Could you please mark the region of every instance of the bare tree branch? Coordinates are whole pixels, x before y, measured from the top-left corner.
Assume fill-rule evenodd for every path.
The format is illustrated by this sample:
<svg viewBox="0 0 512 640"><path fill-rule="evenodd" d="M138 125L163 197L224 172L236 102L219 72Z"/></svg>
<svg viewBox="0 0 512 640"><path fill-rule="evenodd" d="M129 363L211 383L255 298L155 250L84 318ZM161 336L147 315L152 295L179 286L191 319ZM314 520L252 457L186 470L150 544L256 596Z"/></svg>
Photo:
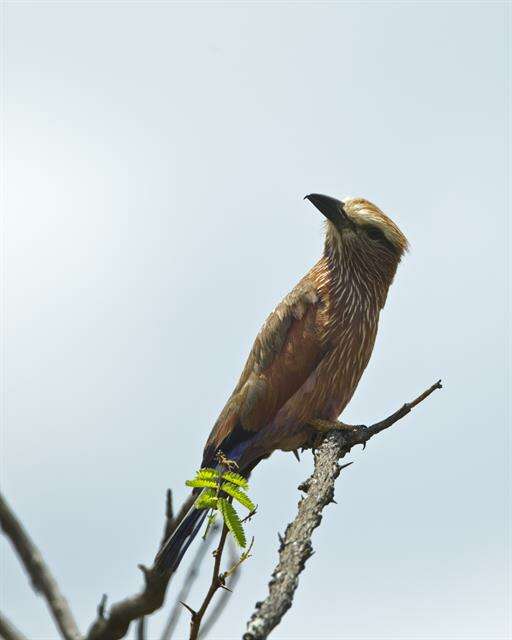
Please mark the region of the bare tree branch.
<svg viewBox="0 0 512 640"><path fill-rule="evenodd" d="M138 593L122 600L112 605L107 614L106 609L106 596L103 597L98 608L98 614L87 634L85 640L119 640L125 636L131 623L135 620L152 613L161 608L164 602L167 588L172 574L162 574L153 566L149 568L143 565L138 565L144 576L144 588ZM166 496L166 522L163 535L171 535L182 520L194 502L195 496L191 494L186 499L176 517L173 517L171 493L169 489ZM161 544L168 538L165 538Z"/></svg>
<svg viewBox="0 0 512 640"><path fill-rule="evenodd" d="M167 489L166 496L166 503L165 522L163 534L161 542L159 547L162 547L170 536L173 530L174 526L174 521L173 498L171 489Z"/></svg>
<svg viewBox="0 0 512 640"><path fill-rule="evenodd" d="M192 506L197 496L192 493L186 498L176 516L173 515L172 494L170 490L168 490L166 496L166 521L163 538L160 544L160 549L167 540L174 532L188 512Z"/></svg>
<svg viewBox="0 0 512 640"><path fill-rule="evenodd" d="M31 579L34 589L45 597L51 612L64 640L83 640L69 607L49 569L43 560L41 554L9 507L4 498L0 494L0 526L11 541L27 572ZM171 575L162 575L153 567L149 568L139 565L144 575L145 585L142 591L115 604L106 613L106 596L103 596L98 609L98 614L84 640L118 640L124 637L132 621L139 619L138 629L139 639L145 636L145 622L142 617L155 611L161 607L164 601L166 591ZM194 502L194 496L190 495L185 501L176 517L173 517L172 502L172 494L168 490L166 502L166 522L164 531L165 539L172 534ZM11 635L16 632L10 624L11 631Z"/></svg>
<svg viewBox="0 0 512 640"><path fill-rule="evenodd" d="M209 548L215 532L218 531L218 525L214 524L208 536L202 540L198 547L194 558L189 568L183 581L183 584L176 598L176 601L172 608L167 622L161 636L161 640L170 640L175 629L184 606L181 603L187 599L191 589L199 573L199 569Z"/></svg>
<svg viewBox="0 0 512 640"><path fill-rule="evenodd" d="M28 640L25 635L20 632L4 615L0 613L0 637L3 640Z"/></svg>
<svg viewBox="0 0 512 640"><path fill-rule="evenodd" d="M86 640L119 640L125 636L132 621L158 610L163 604L168 584L171 576L167 574L159 574L154 567L148 568L143 565L138 565L144 576L145 585L143 589L135 595L126 598L111 606L106 614L106 596L104 596L98 608L98 614L96 619L86 635Z"/></svg>
<svg viewBox="0 0 512 640"><path fill-rule="evenodd" d="M43 559L41 554L0 493L0 526L13 545L25 569L30 577L34 589L45 598L53 618L64 640L79 640L81 635L67 601L60 591L57 583Z"/></svg>
<svg viewBox="0 0 512 640"><path fill-rule="evenodd" d="M215 607L212 610L201 627L199 633L199 639L202 640L206 637L222 614L226 606L231 595L230 591L234 590L239 580L241 573L241 565L237 563L237 555L235 551L235 544L230 536L228 540L229 554L229 558L228 562L229 566L237 566L226 581L226 585L230 590L222 590Z"/></svg>
<svg viewBox="0 0 512 640"><path fill-rule="evenodd" d="M323 508L333 500L334 483L342 468L338 462L356 444L364 444L372 437L396 423L441 385L439 381L412 402L404 405L389 417L369 427L357 426L329 432L314 454L315 464L314 474L299 487L308 494L300 502L297 516L287 529L279 551L279 561L269 585L269 595L263 603L259 603L248 625L244 640L264 640L291 606L299 575L312 552L311 537L314 530L321 522ZM100 602L97 617L84 639L81 635L68 605L51 573L34 544L0 494L0 525L14 547L32 581L35 590L43 595L64 640L120 640L125 636L132 621L139 619L137 634L138 640L145 640L145 616L162 607L171 574L160 574L155 567L138 566L144 574L145 586L139 593L116 603L106 613L106 595ZM224 526L216 552L211 585L198 612L185 605L192 614L190 640L196 640L200 635L200 627L208 606L217 590L226 587L226 581L235 571L243 558L224 574L220 573L221 560L228 529ZM194 502L195 495L189 495L175 519L173 515L172 495L168 490L166 504L166 520L163 542L172 534ZM18 631L0 614L0 634L7 640L26 640L22 634ZM219 608L211 616L203 628L202 637L218 616Z"/></svg>
<svg viewBox="0 0 512 640"><path fill-rule="evenodd" d="M173 497L171 489L167 489L166 495L165 521L163 535L160 544L160 548L164 545L166 541L170 536L175 527L175 522L173 506ZM145 640L146 630L146 621L144 616L143 616L137 620L136 632L137 640Z"/></svg>
<svg viewBox="0 0 512 640"><path fill-rule="evenodd" d="M199 610L197 612L183 602L182 603L191 613L190 633L189 640L197 640L201 623L205 613L216 591L221 588L225 588L225 576L220 574L220 569L223 550L229 530L224 523L217 549L214 552L214 565L211 583L207 593Z"/></svg>
<svg viewBox="0 0 512 640"><path fill-rule="evenodd" d="M393 425L437 389L441 388L440 380L413 401L405 404L398 410L387 418L369 427L355 426L348 430L333 430L328 433L314 454L314 472L299 488L306 492L306 496L299 501L297 517L288 525L279 549L279 561L273 572L269 586L269 593L265 600L256 604L256 608L247 625L247 630L242 640L264 640L280 621L292 605L294 594L297 588L299 575L305 567L305 563L313 553L311 539L313 532L320 524L324 507L333 502L335 481L343 467L337 461L346 455L354 445L366 443L370 438Z"/></svg>
<svg viewBox="0 0 512 640"><path fill-rule="evenodd" d="M144 616L137 620L136 631L136 640L146 640L146 617Z"/></svg>

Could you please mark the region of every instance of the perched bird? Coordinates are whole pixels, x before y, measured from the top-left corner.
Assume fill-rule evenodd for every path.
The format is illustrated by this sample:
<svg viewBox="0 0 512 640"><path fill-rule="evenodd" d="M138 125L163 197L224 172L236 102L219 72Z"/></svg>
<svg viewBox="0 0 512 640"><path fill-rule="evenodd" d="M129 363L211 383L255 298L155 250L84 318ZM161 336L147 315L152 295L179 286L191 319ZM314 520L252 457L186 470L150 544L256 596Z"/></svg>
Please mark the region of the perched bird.
<svg viewBox="0 0 512 640"><path fill-rule="evenodd" d="M238 463L239 472L247 476L258 463L276 450L293 451L310 443L315 432L347 427L336 420L350 400L367 365L374 346L380 313L400 260L408 246L407 240L395 223L373 204L362 198L339 200L319 193L305 196L327 219L323 255L268 317L255 341L239 381L214 426L204 448L202 467L214 466L217 452L221 450L227 458ZM192 509L156 556L156 564L163 570L174 571L203 521L207 511Z"/></svg>

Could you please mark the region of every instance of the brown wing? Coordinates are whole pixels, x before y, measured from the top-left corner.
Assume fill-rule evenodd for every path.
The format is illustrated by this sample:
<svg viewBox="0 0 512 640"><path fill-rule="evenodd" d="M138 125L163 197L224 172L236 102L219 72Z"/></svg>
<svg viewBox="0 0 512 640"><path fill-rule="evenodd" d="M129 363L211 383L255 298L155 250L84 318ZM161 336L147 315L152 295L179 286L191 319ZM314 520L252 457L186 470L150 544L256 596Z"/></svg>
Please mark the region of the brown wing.
<svg viewBox="0 0 512 640"><path fill-rule="evenodd" d="M238 383L212 430L204 451L203 466L210 464L216 452L220 449L228 454L232 447L242 442L270 422L280 408L304 383L323 357L324 349L319 329L318 317L321 306L318 290L306 276L268 317L256 339Z"/></svg>

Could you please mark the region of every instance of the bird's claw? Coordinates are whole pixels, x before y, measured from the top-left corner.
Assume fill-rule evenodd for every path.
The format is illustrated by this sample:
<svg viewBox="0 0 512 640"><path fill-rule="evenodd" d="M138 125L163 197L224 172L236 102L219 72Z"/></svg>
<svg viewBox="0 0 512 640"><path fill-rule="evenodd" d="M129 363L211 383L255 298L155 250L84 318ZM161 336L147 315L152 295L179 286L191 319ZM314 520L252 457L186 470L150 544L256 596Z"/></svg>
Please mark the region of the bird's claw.
<svg viewBox="0 0 512 640"><path fill-rule="evenodd" d="M367 439L367 426L365 425L355 425L352 430L354 434L359 440L359 442L355 442L355 444L361 444L363 448L363 451L366 447Z"/></svg>

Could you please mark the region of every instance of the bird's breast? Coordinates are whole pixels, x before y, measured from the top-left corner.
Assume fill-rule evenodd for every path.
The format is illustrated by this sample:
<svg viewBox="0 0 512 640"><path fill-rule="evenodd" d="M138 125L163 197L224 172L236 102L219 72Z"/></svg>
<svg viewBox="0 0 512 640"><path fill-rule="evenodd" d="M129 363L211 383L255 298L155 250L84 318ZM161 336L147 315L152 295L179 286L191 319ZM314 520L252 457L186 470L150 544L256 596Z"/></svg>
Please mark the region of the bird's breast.
<svg viewBox="0 0 512 640"><path fill-rule="evenodd" d="M345 314L338 312L336 317L329 315L337 311L334 306L323 310L323 318L319 319L325 329L327 322L329 331L325 333L325 351L324 356L318 365L292 397L280 409L265 431L269 442L275 441L275 448L291 450L304 445L310 437L311 433L308 423L315 418L334 420L340 415L352 397L371 355L375 341L378 324L378 311L374 311L361 304L357 312Z"/></svg>

